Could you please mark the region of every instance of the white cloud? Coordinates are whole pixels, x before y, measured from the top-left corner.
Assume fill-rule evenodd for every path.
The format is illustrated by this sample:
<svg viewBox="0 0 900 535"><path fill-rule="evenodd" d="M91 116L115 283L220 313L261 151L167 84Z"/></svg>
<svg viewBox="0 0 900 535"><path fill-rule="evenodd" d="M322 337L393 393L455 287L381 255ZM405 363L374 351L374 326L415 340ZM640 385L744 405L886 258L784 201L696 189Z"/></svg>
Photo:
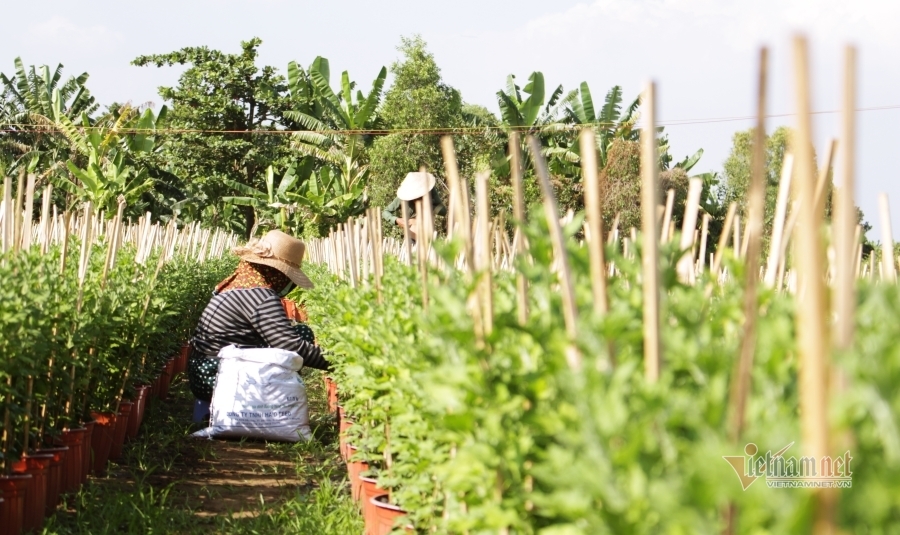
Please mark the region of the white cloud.
<svg viewBox="0 0 900 535"><path fill-rule="evenodd" d="M880 0L774 0L597 0L592 3L582 3L562 12L549 14L533 20L524 27L527 38L553 38L568 41L578 40L585 35L598 36L626 33L634 40L658 38L660 32L667 34L682 32L707 32L708 36L721 39L738 49L755 48L761 41L779 37L798 28L808 33L812 39L856 39L880 45L897 44L900 40L896 27L900 12L900 2Z"/></svg>
<svg viewBox="0 0 900 535"><path fill-rule="evenodd" d="M893 68L900 45L897 23L900 18L900 0L614 0L594 0L532 19L521 27L486 35L481 45L486 49L503 48L516 51L503 58L504 67L526 76L531 70L543 70L548 84L564 83L568 89L586 79L596 95L613 84L623 84L628 96L636 94L649 75L659 81L659 120L752 115L757 49L762 45L770 46L770 113L791 112L794 107L792 58L789 38L798 31L809 38L814 109L827 110L839 108L842 50L845 43L854 43L860 52L858 106L898 105L900 72ZM895 201L900 198L900 184L890 179L894 166L890 145L900 112L888 111L858 114L858 202L877 228L877 192L886 190ZM707 150L701 163L702 170L719 169L731 146L731 133L751 125L748 121L667 128L675 155L679 157L701 147ZM839 133L838 115L818 115L814 119L818 147ZM769 121L770 129L779 124L793 124L793 116ZM900 226L900 210L894 210L894 227Z"/></svg>
<svg viewBox="0 0 900 535"><path fill-rule="evenodd" d="M125 41L122 33L102 25L93 25L79 26L65 17L55 16L51 19L29 26L28 37L33 41L40 42L45 45L62 46L69 46L76 45L80 48L100 48L109 46Z"/></svg>

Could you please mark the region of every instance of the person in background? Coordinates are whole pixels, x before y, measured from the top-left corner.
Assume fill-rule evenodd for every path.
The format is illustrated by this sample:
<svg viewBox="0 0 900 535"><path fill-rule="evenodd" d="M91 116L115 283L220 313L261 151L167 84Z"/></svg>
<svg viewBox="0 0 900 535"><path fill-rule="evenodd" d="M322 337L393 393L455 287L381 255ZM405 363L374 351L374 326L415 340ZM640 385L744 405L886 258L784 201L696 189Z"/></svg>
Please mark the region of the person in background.
<svg viewBox="0 0 900 535"><path fill-rule="evenodd" d="M423 198L426 194L430 194L433 216L446 215L447 209L434 187L436 182L435 178L432 174L420 171L408 173L398 189L396 198L383 211L383 219L391 225L395 224L402 228L406 224L402 217L402 201L407 201L409 205L409 218L408 225L411 239L416 240L415 230L416 225L415 201Z"/></svg>
<svg viewBox="0 0 900 535"><path fill-rule="evenodd" d="M295 352L302 357L304 366L325 370L329 369L329 362L323 357L322 350L313 343L311 330L292 327L281 301L294 287L312 288L313 284L300 268L305 252L305 243L281 231L274 230L261 237L233 250L240 260L235 272L218 284L209 303L203 311L191 342L191 352L188 367L189 387L196 398L194 420L200 422L208 413L218 367L218 353L224 346L233 345L242 348L277 348Z"/></svg>

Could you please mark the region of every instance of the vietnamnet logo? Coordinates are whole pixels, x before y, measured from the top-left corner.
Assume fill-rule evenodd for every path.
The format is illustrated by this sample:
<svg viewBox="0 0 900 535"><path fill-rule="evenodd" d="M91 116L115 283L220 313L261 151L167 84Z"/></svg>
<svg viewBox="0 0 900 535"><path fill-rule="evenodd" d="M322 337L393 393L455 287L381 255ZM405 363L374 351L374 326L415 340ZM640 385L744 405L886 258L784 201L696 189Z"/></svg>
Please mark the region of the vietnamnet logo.
<svg viewBox="0 0 900 535"><path fill-rule="evenodd" d="M818 459L814 457L785 457L786 452L796 443L792 442L780 450L774 453L770 450L762 455L755 443L749 443L744 447L745 456L722 456L730 464L740 480L743 490L747 490L758 478L765 478L768 488L848 488L852 486L851 456L849 450L841 456L832 458L828 456Z"/></svg>

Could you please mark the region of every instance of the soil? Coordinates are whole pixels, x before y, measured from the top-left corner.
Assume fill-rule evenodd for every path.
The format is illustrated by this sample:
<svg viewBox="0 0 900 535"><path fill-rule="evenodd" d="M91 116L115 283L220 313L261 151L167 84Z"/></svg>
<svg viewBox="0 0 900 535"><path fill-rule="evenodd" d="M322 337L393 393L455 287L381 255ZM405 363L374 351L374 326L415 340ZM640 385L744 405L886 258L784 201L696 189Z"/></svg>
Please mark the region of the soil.
<svg viewBox="0 0 900 535"><path fill-rule="evenodd" d="M324 390L319 372L304 373L310 404L311 423L314 433L313 447L296 448L291 444L278 444L249 439L229 440L193 438L189 433L204 428L206 424L191 424L193 398L187 387L187 377L183 374L173 379L168 400L152 400L138 438L125 444L123 458L112 464L106 476L89 478L92 484L100 486L111 492L125 492L136 489L138 481L159 491L168 490L169 504L190 512L200 520L222 515L239 518L257 515L262 509L273 510L286 499L311 490L326 476L339 484L346 476L337 448L337 429L335 417L328 413ZM75 510L71 509L63 514L75 515Z"/></svg>

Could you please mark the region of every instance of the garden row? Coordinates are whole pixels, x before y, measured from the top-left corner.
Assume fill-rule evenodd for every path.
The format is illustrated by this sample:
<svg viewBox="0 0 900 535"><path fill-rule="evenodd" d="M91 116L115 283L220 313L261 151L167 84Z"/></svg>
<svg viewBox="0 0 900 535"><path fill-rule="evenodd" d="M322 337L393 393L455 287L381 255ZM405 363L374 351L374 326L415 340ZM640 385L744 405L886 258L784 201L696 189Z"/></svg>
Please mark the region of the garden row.
<svg viewBox="0 0 900 535"><path fill-rule="evenodd" d="M317 286L305 299L321 345L332 352L342 441L355 494L370 497L379 493L406 513L396 526L413 526L418 532L471 533L721 533L730 524L736 533L811 533L816 489L776 489L759 482L744 490L739 475L722 456L745 456L745 443L757 444L760 456L794 443L783 456L798 459L806 450L801 431L795 295L764 288L758 297L757 339L743 440L738 444L729 431L734 380L743 326L743 264L729 248L722 265L732 275L721 284L707 271L693 284L680 283L676 266L682 252L675 239L661 247L661 342L666 356L657 381L648 381L644 368L643 308L640 249L627 257L612 244L604 252L618 275L608 279L608 312L597 314L591 290L589 250L571 238L581 226L577 221L567 227L567 247L579 321L575 343L582 365L573 369L562 294L546 221L536 212L525 227L531 261L519 262L514 273L495 273L492 288L492 330L482 338L470 298L477 295L478 281L456 270L429 269L425 308L421 273L386 256L382 286L360 280L355 287L321 266L312 270ZM900 521L900 396L894 386L900 381L900 293L896 285L859 281L855 345L835 355L833 375L846 379L842 392L832 396L829 417L835 458L849 451L852 488L840 490L834 511L839 526L852 532L895 533ZM527 321L520 323L516 274L527 280ZM452 265L460 249L456 243L434 243L446 265Z"/></svg>
<svg viewBox="0 0 900 535"><path fill-rule="evenodd" d="M109 459L120 458L125 440L138 435L148 400L166 397L170 378L185 369L187 354L185 344L209 296L210 288L235 266L232 259L210 258L200 240L181 239L183 232L142 221L131 227L116 219L105 221L89 215L84 218L43 218L40 225L23 225L30 217L3 223L6 251L0 253L0 414L3 425L0 482L0 534L11 534L40 529L45 515L53 513L65 494L78 491L89 473L104 473Z"/></svg>
<svg viewBox="0 0 900 535"><path fill-rule="evenodd" d="M620 240L616 224L605 234L599 202L602 192L592 130L581 133L585 213L560 218L543 146L531 135L523 148L514 132L510 137L514 234L509 237L503 213L493 218L488 173L476 173L474 195L459 173L452 139L442 140L449 193L448 240L436 239L428 196L416 204L416 243L384 239L377 212L342 224L325 239L311 241L311 259L321 265L307 303L322 346L333 353L333 373L352 487L362 486L357 470L405 514L394 526L426 533L602 534L607 533L900 533L900 349L900 298L890 235L885 239L882 276L859 278L862 262L854 202L853 49L847 51L841 180L829 197L836 211L829 219L824 209L831 164L831 151L817 174L810 120L807 44L800 36L794 42L798 128L782 174L772 235L765 233L765 140L767 51L761 50L753 163L744 222L730 210L710 264L705 263L708 217L700 219L701 182L691 179L679 233L673 223L673 193L660 191L653 83L645 88L641 149L640 226ZM530 159L544 205L526 214L522 162Z"/></svg>

